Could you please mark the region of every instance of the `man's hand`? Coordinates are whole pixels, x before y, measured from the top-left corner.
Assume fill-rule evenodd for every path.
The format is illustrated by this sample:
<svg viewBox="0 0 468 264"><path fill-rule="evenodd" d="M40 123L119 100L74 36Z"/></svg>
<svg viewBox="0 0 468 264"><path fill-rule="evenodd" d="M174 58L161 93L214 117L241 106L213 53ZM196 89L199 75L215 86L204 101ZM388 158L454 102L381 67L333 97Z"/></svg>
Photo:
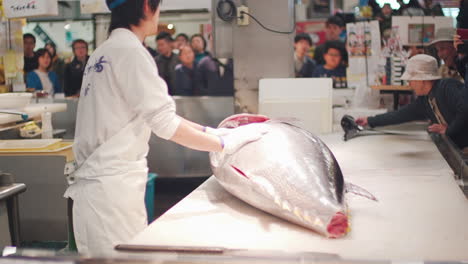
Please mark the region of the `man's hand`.
<svg viewBox="0 0 468 264"><path fill-rule="evenodd" d="M453 44L455 49L458 50L458 46L461 44L463 44L463 41L462 41L460 36L458 35L454 35L453 38Z"/></svg>
<svg viewBox="0 0 468 264"><path fill-rule="evenodd" d="M357 125L363 126L367 126L368 124L368 118L366 117L360 117L355 120L355 121Z"/></svg>
<svg viewBox="0 0 468 264"><path fill-rule="evenodd" d="M440 134L444 134L446 133L447 125L437 124L433 124L428 127L428 131L431 132Z"/></svg>

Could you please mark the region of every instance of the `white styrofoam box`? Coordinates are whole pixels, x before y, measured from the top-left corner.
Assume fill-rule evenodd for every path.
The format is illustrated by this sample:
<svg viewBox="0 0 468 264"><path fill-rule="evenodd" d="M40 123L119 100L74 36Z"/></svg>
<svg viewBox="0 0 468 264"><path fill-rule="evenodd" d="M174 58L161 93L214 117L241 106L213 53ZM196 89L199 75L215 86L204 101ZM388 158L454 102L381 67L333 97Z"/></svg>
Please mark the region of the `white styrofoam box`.
<svg viewBox="0 0 468 264"><path fill-rule="evenodd" d="M332 94L333 92L333 96L332 103L334 105L342 105L342 106L346 105L350 105L352 100L354 96L355 89L348 88L346 89L333 89Z"/></svg>
<svg viewBox="0 0 468 264"><path fill-rule="evenodd" d="M54 16L58 15L58 0L39 0L41 1L35 0L3 0L4 11L7 18L22 18L26 17L47 16Z"/></svg>
<svg viewBox="0 0 468 264"><path fill-rule="evenodd" d="M284 78L282 79L261 79L259 85L259 113L267 116L271 118L294 118L300 121L297 125L313 133L322 134L332 132L332 78Z"/></svg>
<svg viewBox="0 0 468 264"><path fill-rule="evenodd" d="M28 105L29 105L32 95L32 93L2 93L4 94L0 94L0 109L22 109Z"/></svg>
<svg viewBox="0 0 468 264"><path fill-rule="evenodd" d="M341 120L344 115L349 115L355 118L362 117L372 116L385 113L387 112L387 109L376 109L356 108L350 108L336 107L334 108L333 109L333 123L336 124L340 124Z"/></svg>

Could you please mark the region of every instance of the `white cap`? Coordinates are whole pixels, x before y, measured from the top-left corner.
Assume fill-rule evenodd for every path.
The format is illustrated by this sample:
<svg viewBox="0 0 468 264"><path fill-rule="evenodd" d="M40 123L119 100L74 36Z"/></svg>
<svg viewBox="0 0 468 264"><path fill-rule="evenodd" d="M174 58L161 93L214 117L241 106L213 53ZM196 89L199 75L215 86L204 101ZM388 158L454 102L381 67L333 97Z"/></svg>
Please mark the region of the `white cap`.
<svg viewBox="0 0 468 264"><path fill-rule="evenodd" d="M436 80L442 78L438 72L438 64L435 58L431 56L423 54L419 54L414 56L409 59L404 73L401 77L402 80Z"/></svg>
<svg viewBox="0 0 468 264"><path fill-rule="evenodd" d="M450 28L446 27L444 28L439 28L436 33L433 41L427 44L429 46L434 44L438 42L447 41L453 42L453 36L456 35L456 31L455 28Z"/></svg>

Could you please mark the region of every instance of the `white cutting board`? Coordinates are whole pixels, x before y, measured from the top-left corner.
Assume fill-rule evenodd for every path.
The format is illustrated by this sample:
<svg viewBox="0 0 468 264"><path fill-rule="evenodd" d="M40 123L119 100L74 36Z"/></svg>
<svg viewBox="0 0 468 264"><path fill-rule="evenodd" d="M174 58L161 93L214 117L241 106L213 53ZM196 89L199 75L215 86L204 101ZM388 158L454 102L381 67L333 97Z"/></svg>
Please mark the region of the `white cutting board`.
<svg viewBox="0 0 468 264"><path fill-rule="evenodd" d="M62 141L62 139L24 139L20 140L0 140L0 151L10 150L25 149L39 149L46 148L58 142Z"/></svg>

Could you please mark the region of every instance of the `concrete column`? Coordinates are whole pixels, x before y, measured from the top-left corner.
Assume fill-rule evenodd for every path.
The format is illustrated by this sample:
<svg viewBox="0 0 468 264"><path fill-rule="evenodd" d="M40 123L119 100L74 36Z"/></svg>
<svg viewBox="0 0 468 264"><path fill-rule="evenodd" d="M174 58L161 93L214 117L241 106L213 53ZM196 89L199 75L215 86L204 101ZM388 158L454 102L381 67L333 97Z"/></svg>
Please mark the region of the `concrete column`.
<svg viewBox="0 0 468 264"><path fill-rule="evenodd" d="M249 18L250 24L247 26L238 26L234 21L232 24L232 34L234 70L235 108L236 113L244 112L253 113L258 113L258 96L259 80L263 78L285 78L294 77L293 40L296 33L286 34L281 34L268 31L263 28L251 18ZM294 0L236 0L237 5L245 4L249 9L249 13L261 22L266 27L279 31L287 32L292 30L294 26Z"/></svg>

